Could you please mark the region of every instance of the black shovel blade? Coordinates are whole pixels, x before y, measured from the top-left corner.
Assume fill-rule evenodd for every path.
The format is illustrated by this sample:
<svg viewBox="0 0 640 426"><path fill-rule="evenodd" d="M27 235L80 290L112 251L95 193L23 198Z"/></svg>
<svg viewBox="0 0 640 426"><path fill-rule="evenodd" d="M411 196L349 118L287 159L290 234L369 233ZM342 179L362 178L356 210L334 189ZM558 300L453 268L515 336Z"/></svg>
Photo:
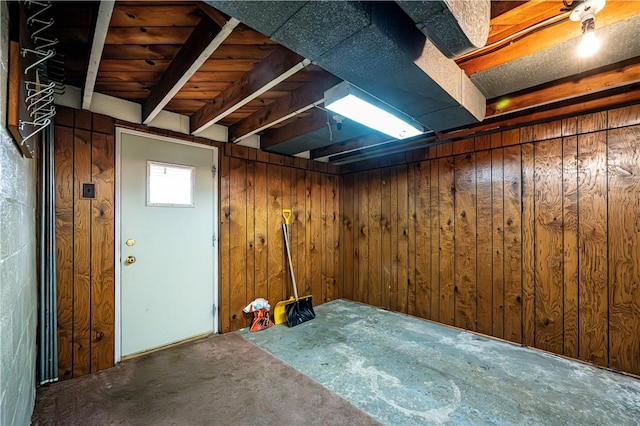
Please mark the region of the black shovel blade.
<svg viewBox="0 0 640 426"><path fill-rule="evenodd" d="M308 297L301 298L297 301L292 303L285 306L285 311L287 323L289 327L293 327L307 321L311 320L315 318L315 313L312 306L312 296L306 296Z"/></svg>

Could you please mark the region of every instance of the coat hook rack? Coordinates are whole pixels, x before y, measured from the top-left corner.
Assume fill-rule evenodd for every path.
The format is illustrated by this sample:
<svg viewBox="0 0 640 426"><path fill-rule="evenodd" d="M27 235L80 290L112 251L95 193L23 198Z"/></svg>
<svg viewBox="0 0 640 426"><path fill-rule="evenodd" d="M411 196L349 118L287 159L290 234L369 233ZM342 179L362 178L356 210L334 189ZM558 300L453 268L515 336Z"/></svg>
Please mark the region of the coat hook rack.
<svg viewBox="0 0 640 426"><path fill-rule="evenodd" d="M20 79L23 83L16 88L22 101L10 124L16 127L17 132L11 129L14 136L25 156L32 157L34 153L34 144L30 140L47 127L51 125L55 112L54 100L56 94L63 94L65 89L64 83L65 79L64 64L62 59L53 59L56 55L56 51L53 47L58 44L58 39L51 36L51 29L55 23L48 13L52 7L52 1L42 1L26 0L21 3L20 12L25 19L26 26L21 32L19 56L21 57L18 68L25 77Z"/></svg>

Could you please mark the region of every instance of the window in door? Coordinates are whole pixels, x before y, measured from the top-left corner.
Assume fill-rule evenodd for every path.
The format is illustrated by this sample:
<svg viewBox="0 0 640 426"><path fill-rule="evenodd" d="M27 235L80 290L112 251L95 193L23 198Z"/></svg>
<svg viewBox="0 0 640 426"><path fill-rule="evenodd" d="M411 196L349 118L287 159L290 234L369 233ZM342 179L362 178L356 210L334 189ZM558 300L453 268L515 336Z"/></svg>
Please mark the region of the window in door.
<svg viewBox="0 0 640 426"><path fill-rule="evenodd" d="M157 162L149 160L147 162L147 206L184 207L194 207L195 167L166 163Z"/></svg>

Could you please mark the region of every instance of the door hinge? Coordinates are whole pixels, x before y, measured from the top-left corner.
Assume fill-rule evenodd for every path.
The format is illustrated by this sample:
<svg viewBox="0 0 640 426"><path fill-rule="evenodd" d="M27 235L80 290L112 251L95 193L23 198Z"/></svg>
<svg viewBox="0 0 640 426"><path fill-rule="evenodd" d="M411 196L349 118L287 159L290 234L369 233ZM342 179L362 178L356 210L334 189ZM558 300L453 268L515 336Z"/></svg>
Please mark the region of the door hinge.
<svg viewBox="0 0 640 426"><path fill-rule="evenodd" d="M216 245L217 240L216 235L213 235L212 240L212 244L215 249Z"/></svg>
<svg viewBox="0 0 640 426"><path fill-rule="evenodd" d="M212 309L213 315L215 316L217 312L217 307L214 303L212 307Z"/></svg>
<svg viewBox="0 0 640 426"><path fill-rule="evenodd" d="M217 172L217 167L214 165L213 164L211 171L212 169L212 174L215 179Z"/></svg>

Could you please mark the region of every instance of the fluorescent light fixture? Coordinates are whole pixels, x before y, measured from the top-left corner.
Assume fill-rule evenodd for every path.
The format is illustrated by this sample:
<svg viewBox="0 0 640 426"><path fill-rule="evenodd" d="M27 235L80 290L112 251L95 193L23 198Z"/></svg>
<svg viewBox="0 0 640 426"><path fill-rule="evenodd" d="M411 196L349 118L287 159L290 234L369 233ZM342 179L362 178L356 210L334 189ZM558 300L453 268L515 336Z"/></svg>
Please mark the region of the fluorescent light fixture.
<svg viewBox="0 0 640 426"><path fill-rule="evenodd" d="M325 108L359 123L397 139L403 139L421 134L425 131L422 126L414 120L389 105L345 81L325 91Z"/></svg>

